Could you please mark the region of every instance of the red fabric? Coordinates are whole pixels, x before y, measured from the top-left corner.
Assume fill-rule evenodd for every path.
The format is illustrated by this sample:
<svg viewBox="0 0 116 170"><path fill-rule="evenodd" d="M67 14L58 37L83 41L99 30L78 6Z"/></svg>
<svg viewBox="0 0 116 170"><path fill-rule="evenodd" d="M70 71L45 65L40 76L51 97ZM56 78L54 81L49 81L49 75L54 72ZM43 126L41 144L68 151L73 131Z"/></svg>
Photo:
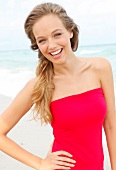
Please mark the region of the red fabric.
<svg viewBox="0 0 116 170"><path fill-rule="evenodd" d="M73 155L73 159L77 161L75 167L71 168L71 170L103 170L104 157L103 153L102 142L102 127L103 123L106 113L106 104L103 93L102 88L97 88L84 92L84 93L68 96L51 102L50 106L51 112L53 116L53 120L51 124L53 128L54 141L52 151L64 150L72 154Z"/></svg>

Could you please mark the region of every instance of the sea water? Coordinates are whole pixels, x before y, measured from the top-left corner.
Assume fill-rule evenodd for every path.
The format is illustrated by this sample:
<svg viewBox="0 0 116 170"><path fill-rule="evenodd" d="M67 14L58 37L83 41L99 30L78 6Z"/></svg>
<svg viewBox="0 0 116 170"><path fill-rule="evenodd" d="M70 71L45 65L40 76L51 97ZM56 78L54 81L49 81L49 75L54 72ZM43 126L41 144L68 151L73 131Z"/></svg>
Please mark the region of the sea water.
<svg viewBox="0 0 116 170"><path fill-rule="evenodd" d="M35 71L38 61L37 52L34 52L30 50L16 50L14 51L0 51L0 94L14 98L15 96L27 82L28 81L35 76Z"/></svg>
<svg viewBox="0 0 116 170"><path fill-rule="evenodd" d="M38 54L30 49L26 50L22 50L6 51L0 51L0 94L14 98L15 96L28 81L35 76L35 70L38 63ZM103 45L91 46L87 46L79 47L76 53L77 56L88 57L103 57L109 60L112 66L113 73L114 79L115 89L116 87L116 44L112 45Z"/></svg>

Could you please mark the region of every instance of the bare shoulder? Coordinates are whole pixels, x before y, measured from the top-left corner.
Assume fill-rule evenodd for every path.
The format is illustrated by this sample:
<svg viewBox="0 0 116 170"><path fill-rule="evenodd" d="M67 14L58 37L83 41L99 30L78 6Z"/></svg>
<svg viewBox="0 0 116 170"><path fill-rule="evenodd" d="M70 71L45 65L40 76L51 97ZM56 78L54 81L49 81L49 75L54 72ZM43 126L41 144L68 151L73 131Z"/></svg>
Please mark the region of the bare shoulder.
<svg viewBox="0 0 116 170"><path fill-rule="evenodd" d="M105 92L108 87L109 85L109 89L113 89L113 83L114 85L113 79L113 75L111 63L105 58L101 57L95 57L90 59L92 67L92 68L98 76L100 80L101 84L102 87Z"/></svg>
<svg viewBox="0 0 116 170"><path fill-rule="evenodd" d="M33 77L35 78L30 79L24 86L18 94L18 95L21 94L26 94L26 92L28 96L32 96L31 95L36 84L38 79L36 78L38 77Z"/></svg>
<svg viewBox="0 0 116 170"><path fill-rule="evenodd" d="M91 63L93 69L100 72L102 71L102 73L107 70L111 70L111 63L109 62L110 61L105 58L101 57L93 57L95 58L91 58L89 59Z"/></svg>
<svg viewBox="0 0 116 170"><path fill-rule="evenodd" d="M35 86L37 81L37 77L30 79L25 85L19 92L14 99L13 103L15 101L19 101L21 100L19 99L24 100L28 102L30 101L31 103L31 101L33 90Z"/></svg>
<svg viewBox="0 0 116 170"><path fill-rule="evenodd" d="M104 57L87 57L89 58L85 57L87 58L81 58L79 59L83 62L81 63L86 63L84 65L85 69L86 67L92 70L93 71L95 71L97 73L102 71L103 72L109 69L111 70L111 63L108 61L110 60L108 60Z"/></svg>
<svg viewBox="0 0 116 170"><path fill-rule="evenodd" d="M37 82L37 77L33 77L35 78L30 79L26 84L24 88L29 88L29 87L33 89Z"/></svg>
<svg viewBox="0 0 116 170"><path fill-rule="evenodd" d="M13 100L10 106L10 108L15 108L14 110L20 106L22 106L21 108L25 110L25 109L29 109L32 105L32 100L31 100L34 87L37 81L37 80L36 76L35 78L30 79L25 85L18 93Z"/></svg>

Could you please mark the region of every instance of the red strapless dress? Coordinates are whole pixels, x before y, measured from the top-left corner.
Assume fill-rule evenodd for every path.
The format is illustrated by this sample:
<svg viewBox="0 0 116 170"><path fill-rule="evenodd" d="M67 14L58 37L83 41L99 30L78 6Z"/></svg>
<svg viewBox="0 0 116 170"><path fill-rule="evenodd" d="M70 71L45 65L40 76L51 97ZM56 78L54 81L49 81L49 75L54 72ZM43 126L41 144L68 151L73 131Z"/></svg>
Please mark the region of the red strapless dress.
<svg viewBox="0 0 116 170"><path fill-rule="evenodd" d="M53 118L51 125L53 127L53 131L54 139L52 150L53 152L61 150L65 150L73 155L73 159L77 161L76 162L75 167L71 168L71 170L103 170L104 164L104 158L102 144L102 127L106 113L106 104L103 93L102 88L97 88L82 93L65 97L51 102L50 107Z"/></svg>

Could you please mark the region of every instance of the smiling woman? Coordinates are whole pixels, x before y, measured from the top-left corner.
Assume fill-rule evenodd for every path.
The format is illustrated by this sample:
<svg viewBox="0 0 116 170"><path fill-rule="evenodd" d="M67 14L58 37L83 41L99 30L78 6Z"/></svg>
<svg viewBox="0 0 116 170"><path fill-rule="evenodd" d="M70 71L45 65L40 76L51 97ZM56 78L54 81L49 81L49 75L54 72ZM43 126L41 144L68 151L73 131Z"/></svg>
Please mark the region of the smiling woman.
<svg viewBox="0 0 116 170"><path fill-rule="evenodd" d="M109 61L104 58L96 57L82 57L76 56L74 52L78 49L78 36L79 32L78 27L74 22L67 14L65 10L60 5L51 3L44 3L36 6L27 17L24 27L27 35L31 42L31 48L36 51L37 49L39 61L36 71L36 77L30 80L18 94L11 104L0 116L0 149L12 157L37 170L54 170L58 169L63 170L63 169L82 170L104 170L104 155L102 145L102 127L104 127L107 140L112 170L116 170L116 160L115 162L116 154L116 115L115 108L114 85L111 65L110 65ZM41 122L48 123L52 126L53 130L54 140L49 152L45 158L41 158L30 153L22 148L6 136L6 135L26 113L34 105L35 119L41 119Z"/></svg>
<svg viewBox="0 0 116 170"><path fill-rule="evenodd" d="M67 56L71 50L70 41L70 40L73 36L73 34L72 30L67 30L59 17L55 15L50 15L49 13L49 15L42 17L42 19L37 21L34 25L33 27L33 31L38 47L41 52L49 61L54 62L54 64L60 62L60 63L63 62L64 58L63 56ZM48 27L50 28L48 31ZM41 27L38 26L42 25L41 26ZM53 21L55 20L56 22ZM50 22L45 22L48 21ZM53 56L52 58L50 57ZM55 60L56 59L58 60Z"/></svg>

